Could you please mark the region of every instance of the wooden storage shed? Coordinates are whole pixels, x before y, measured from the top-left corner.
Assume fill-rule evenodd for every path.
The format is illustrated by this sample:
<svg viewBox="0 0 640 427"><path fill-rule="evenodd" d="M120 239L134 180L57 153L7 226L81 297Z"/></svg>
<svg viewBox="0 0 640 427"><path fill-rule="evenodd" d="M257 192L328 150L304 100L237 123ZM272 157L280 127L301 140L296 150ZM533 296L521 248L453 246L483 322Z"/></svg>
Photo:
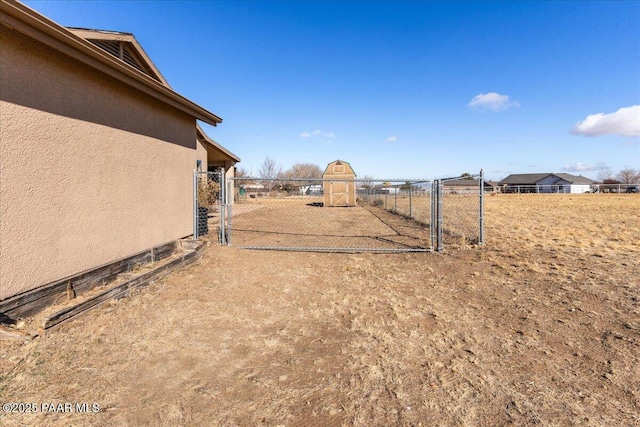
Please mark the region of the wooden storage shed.
<svg viewBox="0 0 640 427"><path fill-rule="evenodd" d="M333 207L341 207L356 206L356 200L355 173L349 163L340 160L336 160L328 164L323 175L324 206Z"/></svg>

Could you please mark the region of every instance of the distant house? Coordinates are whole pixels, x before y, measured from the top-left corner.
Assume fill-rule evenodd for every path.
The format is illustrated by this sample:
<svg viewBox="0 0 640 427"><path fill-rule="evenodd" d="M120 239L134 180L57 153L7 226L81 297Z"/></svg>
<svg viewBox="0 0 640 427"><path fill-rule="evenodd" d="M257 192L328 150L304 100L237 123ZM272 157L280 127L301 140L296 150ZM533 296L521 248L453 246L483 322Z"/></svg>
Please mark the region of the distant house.
<svg viewBox="0 0 640 427"><path fill-rule="evenodd" d="M196 168L223 167L230 172L238 158L208 137L197 124L197 120L215 127L222 119L173 90L131 34L63 27L16 0L1 0L0 12L0 306L9 299L36 290L47 289L55 284L163 245L171 244L193 233L193 172Z"/></svg>
<svg viewBox="0 0 640 427"><path fill-rule="evenodd" d="M579 194L586 193L591 191L591 186L596 182L586 177L573 175L565 173L538 173L534 174L511 174L499 182L501 191L507 193L560 193Z"/></svg>
<svg viewBox="0 0 640 427"><path fill-rule="evenodd" d="M443 181L444 191L450 193L454 192L459 194L470 193L478 193L480 184L480 178L457 178L459 179L447 180ZM484 183L484 191L487 192L493 191L493 185L485 180Z"/></svg>
<svg viewBox="0 0 640 427"><path fill-rule="evenodd" d="M300 189L301 194L306 195L319 196L323 194L323 185L321 184L312 184L310 185L302 186Z"/></svg>

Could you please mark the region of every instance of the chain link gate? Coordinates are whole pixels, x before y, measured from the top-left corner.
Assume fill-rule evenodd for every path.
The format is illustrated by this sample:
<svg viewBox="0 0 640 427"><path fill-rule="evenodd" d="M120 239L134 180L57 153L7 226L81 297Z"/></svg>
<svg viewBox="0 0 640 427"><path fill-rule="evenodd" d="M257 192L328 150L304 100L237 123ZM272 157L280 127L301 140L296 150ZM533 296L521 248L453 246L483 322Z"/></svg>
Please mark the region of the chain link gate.
<svg viewBox="0 0 640 427"><path fill-rule="evenodd" d="M483 169L476 175L466 174L458 177L435 180L433 184L433 193L435 194L432 207L432 216L436 227L435 231L436 251L442 251L445 245L462 247L472 245L482 246L485 242L484 233L484 204L485 186Z"/></svg>
<svg viewBox="0 0 640 427"><path fill-rule="evenodd" d="M233 178L235 190L234 197L236 211L243 214L234 218L233 245L240 248L275 250L334 252L427 252L433 250L433 222L430 217L431 195L431 180L407 180L315 179L311 178L287 179Z"/></svg>
<svg viewBox="0 0 640 427"><path fill-rule="evenodd" d="M225 173L222 168L218 171L203 172L195 171L193 178L193 207L194 205L193 220L194 225L193 232L193 237L196 239L206 235L215 235L219 244L226 245L230 236L231 220L232 211L227 196L229 189L229 184L225 177Z"/></svg>

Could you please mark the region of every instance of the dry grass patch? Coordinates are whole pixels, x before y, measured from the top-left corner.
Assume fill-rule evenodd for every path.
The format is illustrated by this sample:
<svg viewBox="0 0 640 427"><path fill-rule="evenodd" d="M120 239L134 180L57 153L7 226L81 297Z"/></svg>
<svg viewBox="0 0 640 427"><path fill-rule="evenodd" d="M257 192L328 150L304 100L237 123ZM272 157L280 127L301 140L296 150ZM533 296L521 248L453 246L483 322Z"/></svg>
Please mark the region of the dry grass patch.
<svg viewBox="0 0 640 427"><path fill-rule="evenodd" d="M88 314L50 335L25 343L3 341L0 350L0 399L4 402L98 402L103 410L97 414L1 414L0 424L9 426L218 425L356 426L421 425L640 425L640 247L640 196L597 195L501 195L487 198L487 247L435 253L405 254L336 254L269 252L210 247L199 262L174 273L138 293Z"/></svg>

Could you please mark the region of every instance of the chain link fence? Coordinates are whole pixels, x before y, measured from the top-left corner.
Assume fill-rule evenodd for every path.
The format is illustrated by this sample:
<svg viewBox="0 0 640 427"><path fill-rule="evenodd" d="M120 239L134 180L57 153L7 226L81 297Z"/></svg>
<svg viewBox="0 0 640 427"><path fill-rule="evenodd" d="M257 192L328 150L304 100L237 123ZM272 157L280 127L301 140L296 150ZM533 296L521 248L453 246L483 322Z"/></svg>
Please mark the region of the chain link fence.
<svg viewBox="0 0 640 427"><path fill-rule="evenodd" d="M360 181L358 187L358 195L362 205L370 209L381 209L409 220L414 226L422 228L429 238L428 248L431 252L436 244L435 221L432 210L433 198L433 181L427 180L385 179L387 180Z"/></svg>
<svg viewBox="0 0 640 427"><path fill-rule="evenodd" d="M243 213L234 220L232 245L243 248L316 251L361 252L415 252L433 250L428 225L412 218L410 212L417 216L423 204L425 211L421 216L427 219L429 191L426 180L419 184L403 180L311 179L286 179L234 178L234 199L236 212Z"/></svg>
<svg viewBox="0 0 640 427"><path fill-rule="evenodd" d="M445 246L483 245L483 192L481 175L436 180L394 179L329 179L307 178L291 179L233 178L225 179L224 172L194 174L194 236L216 233L220 244L253 249L343 252L414 252L443 250ZM232 206L237 215L233 217Z"/></svg>

